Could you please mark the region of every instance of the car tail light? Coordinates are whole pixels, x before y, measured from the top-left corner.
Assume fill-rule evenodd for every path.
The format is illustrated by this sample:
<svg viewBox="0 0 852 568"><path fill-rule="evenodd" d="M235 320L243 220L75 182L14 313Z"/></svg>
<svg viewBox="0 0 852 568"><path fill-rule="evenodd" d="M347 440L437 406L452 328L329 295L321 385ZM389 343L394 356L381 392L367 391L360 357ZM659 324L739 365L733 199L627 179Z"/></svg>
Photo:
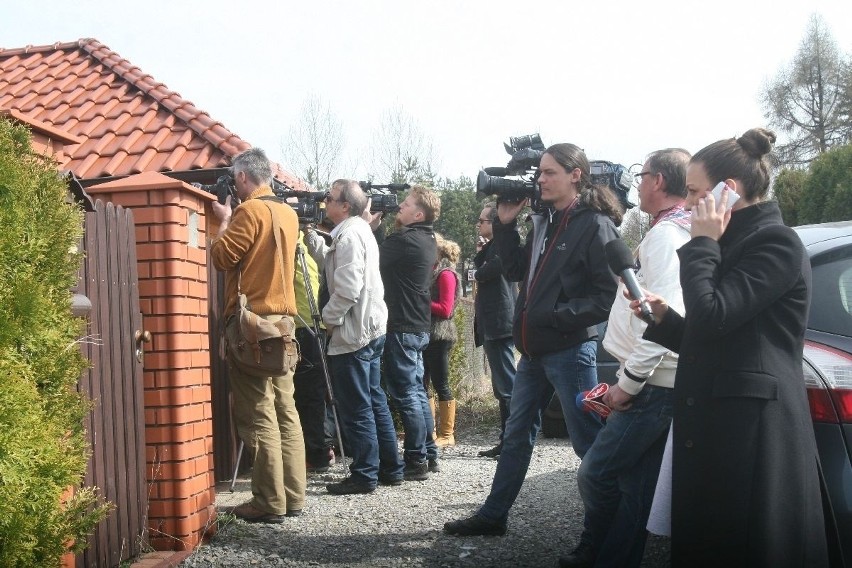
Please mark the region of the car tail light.
<svg viewBox="0 0 852 568"><path fill-rule="evenodd" d="M804 352L806 361L803 367L811 413L814 421L836 423L840 422L852 423L852 355L818 343L806 341Z"/></svg>

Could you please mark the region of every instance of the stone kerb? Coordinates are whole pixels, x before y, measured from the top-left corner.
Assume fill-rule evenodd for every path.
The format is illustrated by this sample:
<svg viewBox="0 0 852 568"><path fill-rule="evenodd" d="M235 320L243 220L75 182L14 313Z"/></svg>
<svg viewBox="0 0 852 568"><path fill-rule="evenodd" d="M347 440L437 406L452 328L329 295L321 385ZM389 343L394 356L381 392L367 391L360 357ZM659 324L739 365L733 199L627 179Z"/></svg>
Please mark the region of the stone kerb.
<svg viewBox="0 0 852 568"><path fill-rule="evenodd" d="M149 542L156 550L192 550L215 525L212 425L212 404L208 320L207 260L205 207L214 197L189 185L158 173L149 172L87 188L92 196L133 210L136 229L139 298L144 328L151 333L152 341L145 345L144 374L146 437L146 466L149 486L148 511Z"/></svg>

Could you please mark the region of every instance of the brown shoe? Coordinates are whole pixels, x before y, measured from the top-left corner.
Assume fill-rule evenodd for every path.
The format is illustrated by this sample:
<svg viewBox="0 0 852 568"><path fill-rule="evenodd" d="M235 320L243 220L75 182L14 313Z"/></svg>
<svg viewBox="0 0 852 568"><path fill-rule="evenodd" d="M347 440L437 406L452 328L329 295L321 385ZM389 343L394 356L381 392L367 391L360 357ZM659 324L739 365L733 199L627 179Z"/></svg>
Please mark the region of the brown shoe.
<svg viewBox="0 0 852 568"><path fill-rule="evenodd" d="M225 510L238 518L250 523L262 523L279 524L284 522L286 515L282 514L277 514L267 513L256 508L249 502L235 507L229 511Z"/></svg>

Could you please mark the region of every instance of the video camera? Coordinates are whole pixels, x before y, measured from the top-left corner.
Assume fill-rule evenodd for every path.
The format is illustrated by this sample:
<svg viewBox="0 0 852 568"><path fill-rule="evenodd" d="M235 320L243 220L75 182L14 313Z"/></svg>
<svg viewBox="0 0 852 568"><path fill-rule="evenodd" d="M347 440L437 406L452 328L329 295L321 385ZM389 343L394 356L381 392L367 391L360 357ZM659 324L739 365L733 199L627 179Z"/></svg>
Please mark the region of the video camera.
<svg viewBox="0 0 852 568"><path fill-rule="evenodd" d="M231 173L225 173L219 177L214 184L207 184L193 183L192 185L207 192L216 196L219 203L225 205L227 196L230 195L232 200L232 209L237 206L238 199L236 193L235 181Z"/></svg>
<svg viewBox="0 0 852 568"><path fill-rule="evenodd" d="M488 167L480 171L477 177L476 191L478 197L496 196L498 201L519 202L529 197L531 208L536 211L543 209L540 191L536 182L538 177L538 167L545 148L538 133L515 137L511 137L509 144L504 143L504 148L511 158L506 167ZM506 177L518 177L522 179L506 179Z"/></svg>
<svg viewBox="0 0 852 568"><path fill-rule="evenodd" d="M370 181L359 181L359 185L371 200L370 207L371 212L391 213L400 210L396 193L410 189L410 184L386 184L382 185L374 184Z"/></svg>
<svg viewBox="0 0 852 568"><path fill-rule="evenodd" d="M305 192L301 191L296 191L280 181L273 179L272 187L273 192L278 199L292 208L297 214L300 223L307 224L316 224L321 223L325 216L325 210L320 205L327 195L326 191ZM231 195L231 206L233 210L241 203L236 193L235 181L233 175L229 172L220 176L214 184L207 184L193 183L194 186L216 196L218 202L224 205L227 197ZM296 203L287 202L288 198L296 198Z"/></svg>
<svg viewBox="0 0 852 568"><path fill-rule="evenodd" d="M541 157L546 149L538 133L511 138L509 144L504 143L505 150L512 156L506 167L488 167L480 171L477 178L477 196L484 197L491 195L497 196L497 200L518 202L529 197L531 209L538 212L544 208L537 183L539 166ZM612 190L626 210L636 206L628 200L628 194L632 186L632 177L628 170L622 165L603 160L592 160L590 164L590 179L593 184L607 187ZM522 179L504 179L507 177L519 177Z"/></svg>
<svg viewBox="0 0 852 568"><path fill-rule="evenodd" d="M328 195L328 191L297 191L273 179L273 193L296 212L300 224L321 224L325 217L325 208L321 206ZM287 201L294 198L297 199L295 203Z"/></svg>

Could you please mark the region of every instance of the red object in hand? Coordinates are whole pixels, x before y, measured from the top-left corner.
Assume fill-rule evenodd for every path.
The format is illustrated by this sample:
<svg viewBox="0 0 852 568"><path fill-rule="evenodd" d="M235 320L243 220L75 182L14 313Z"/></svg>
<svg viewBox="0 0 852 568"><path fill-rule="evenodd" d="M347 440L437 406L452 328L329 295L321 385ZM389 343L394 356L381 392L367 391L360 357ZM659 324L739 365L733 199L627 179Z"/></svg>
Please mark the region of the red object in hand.
<svg viewBox="0 0 852 568"><path fill-rule="evenodd" d="M600 383L591 390L584 393L582 400L584 408L589 411L594 412L604 418L608 417L612 411L612 409L602 402L604 394L608 391L609 387L608 383Z"/></svg>

